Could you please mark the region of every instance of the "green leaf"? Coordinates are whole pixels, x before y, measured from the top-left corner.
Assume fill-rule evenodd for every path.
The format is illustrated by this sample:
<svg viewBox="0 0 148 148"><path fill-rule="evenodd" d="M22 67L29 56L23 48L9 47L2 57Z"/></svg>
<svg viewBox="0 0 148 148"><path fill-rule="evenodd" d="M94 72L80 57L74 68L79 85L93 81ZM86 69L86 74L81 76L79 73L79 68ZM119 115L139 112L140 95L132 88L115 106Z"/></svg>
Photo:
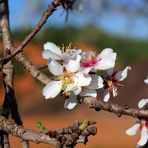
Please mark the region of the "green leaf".
<svg viewBox="0 0 148 148"><path fill-rule="evenodd" d="M48 132L48 131L45 127L40 121L36 121L36 125L40 130L41 133L47 134Z"/></svg>
<svg viewBox="0 0 148 148"><path fill-rule="evenodd" d="M89 126L90 122L90 120L86 119L86 121L85 119L79 127L79 129L83 131L85 129Z"/></svg>

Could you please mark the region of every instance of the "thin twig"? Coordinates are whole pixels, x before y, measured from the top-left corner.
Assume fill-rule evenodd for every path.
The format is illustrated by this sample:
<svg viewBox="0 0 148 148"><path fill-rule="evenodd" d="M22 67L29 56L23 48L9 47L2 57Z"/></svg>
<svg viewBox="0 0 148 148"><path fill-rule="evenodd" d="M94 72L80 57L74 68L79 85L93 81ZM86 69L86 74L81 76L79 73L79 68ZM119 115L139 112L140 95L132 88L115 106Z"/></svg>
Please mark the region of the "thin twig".
<svg viewBox="0 0 148 148"><path fill-rule="evenodd" d="M45 85L46 84L50 81L50 78L49 78L43 73L39 70L38 69L35 65L32 64L30 60L26 57L24 53L19 53L16 57L16 58L30 74L40 82Z"/></svg>
<svg viewBox="0 0 148 148"><path fill-rule="evenodd" d="M26 37L18 47L16 50L18 51L23 49L32 39L41 29L46 22L49 16L51 16L56 9L60 4L61 0L53 0L51 4L49 5L47 10L44 12L42 17L38 23L34 28L30 34Z"/></svg>
<svg viewBox="0 0 148 148"><path fill-rule="evenodd" d="M36 68L39 70L41 70L45 69L49 66L47 64L43 64L39 66Z"/></svg>
<svg viewBox="0 0 148 148"><path fill-rule="evenodd" d="M96 111L103 110L108 112L113 113L120 117L123 115L132 116L130 117L137 118L141 118L148 119L148 110L141 110L130 108L127 106L120 106L116 104L106 103L101 101L94 98L89 97L85 97L87 98L83 98L85 99L83 100L85 104L86 104L91 108L95 109Z"/></svg>
<svg viewBox="0 0 148 148"><path fill-rule="evenodd" d="M0 69L3 67L1 66L5 64L13 58L19 53L23 51L23 49L32 39L41 29L46 22L49 17L50 16L51 16L56 9L60 4L61 0L53 0L51 4L49 5L47 10L43 13L43 15L38 23L34 28L30 34L24 39L16 49L11 52L11 55L9 55L0 59Z"/></svg>

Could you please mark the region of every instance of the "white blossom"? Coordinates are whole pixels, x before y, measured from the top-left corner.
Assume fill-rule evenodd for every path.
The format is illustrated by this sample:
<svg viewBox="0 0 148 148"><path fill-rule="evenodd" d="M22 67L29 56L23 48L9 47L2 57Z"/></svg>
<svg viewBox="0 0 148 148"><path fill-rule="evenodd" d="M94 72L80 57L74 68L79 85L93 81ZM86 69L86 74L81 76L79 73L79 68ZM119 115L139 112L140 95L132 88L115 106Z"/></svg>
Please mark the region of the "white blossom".
<svg viewBox="0 0 148 148"><path fill-rule="evenodd" d="M110 68L113 68L115 66L116 54L111 48L108 48L104 49L101 53L96 56L94 52L90 51L91 52L86 52L82 54L81 66L81 70L86 73L89 73L90 70L106 70Z"/></svg>
<svg viewBox="0 0 148 148"><path fill-rule="evenodd" d="M127 130L126 129L126 134L130 136L132 136L136 134L138 130L139 126L140 127L141 135L139 140L137 144L137 147L140 147L145 145L148 141L148 120L141 119L143 120L138 120L132 127ZM148 102L148 99L143 99L139 101L138 106L140 109L145 106Z"/></svg>
<svg viewBox="0 0 148 148"><path fill-rule="evenodd" d="M90 85L91 81L91 77L89 75L79 72L78 73L80 59L79 61L77 58L73 63L70 59L66 64L65 62L64 66L60 64L56 61L51 59L50 63L48 66L51 73L55 75L55 78L44 87L42 92L46 99L50 99L54 98L61 92L65 95L67 95L68 93L69 99L66 99L64 106L65 108L72 109L77 103L76 95L77 95L81 92L82 88L80 88L86 86ZM72 68L69 67L71 66Z"/></svg>
<svg viewBox="0 0 148 148"><path fill-rule="evenodd" d="M82 52L81 49L77 50L73 49L66 49L68 50L64 52L58 47L53 43L51 42L46 42L48 43L44 44L44 51L42 53L42 57L47 60L48 60L48 67L50 72L54 75L60 75L62 73L63 69L63 65L65 66L68 72L71 72L78 71L80 67L81 53Z"/></svg>
<svg viewBox="0 0 148 148"><path fill-rule="evenodd" d="M113 68L107 70L107 73L108 75L104 77L104 102L108 102L108 101L110 98L110 93L114 94L113 95L113 97L116 97L118 94L118 87L116 86L121 85L120 82L124 80L127 76L128 71L132 69L131 68L130 66L127 66L124 70L116 72L113 71Z"/></svg>
<svg viewBox="0 0 148 148"><path fill-rule="evenodd" d="M90 75L92 80L91 81L90 85L86 87L83 88L81 94L80 92L80 96L86 96L84 97L89 96L95 98L97 97L97 91L95 91L103 87L104 85L103 86L103 81L102 77L95 74L92 74Z"/></svg>
<svg viewBox="0 0 148 148"><path fill-rule="evenodd" d="M55 44L51 42L46 42L48 43L44 44L44 52L43 50L42 55L43 59L49 60L50 58L56 60L61 60L62 58L62 52L60 48L55 45Z"/></svg>

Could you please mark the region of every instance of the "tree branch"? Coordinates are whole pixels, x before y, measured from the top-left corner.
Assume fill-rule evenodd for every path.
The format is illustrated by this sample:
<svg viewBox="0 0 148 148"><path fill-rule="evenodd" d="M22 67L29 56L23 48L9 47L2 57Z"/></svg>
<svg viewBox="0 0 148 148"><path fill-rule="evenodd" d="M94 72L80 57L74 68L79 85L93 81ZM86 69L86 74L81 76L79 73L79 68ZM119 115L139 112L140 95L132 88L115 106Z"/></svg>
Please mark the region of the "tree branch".
<svg viewBox="0 0 148 148"><path fill-rule="evenodd" d="M5 96L3 104L3 107L4 109L2 114L7 118L8 118L10 114L10 112L12 117L16 123L22 125L22 122L18 111L17 100L16 101L13 85L14 85L13 78L14 80L13 69L13 65L12 61L9 61L7 64L2 67L3 76L3 80L5 91ZM10 55L12 54L10 53L14 50L13 46L13 42L12 41L10 28L9 21L9 15L8 0L4 0L6 1L1 1L0 6L1 24L1 28L3 36L4 54L6 57ZM7 148L11 147L9 146L8 135L4 133L3 139L5 147L9 147ZM28 145L27 141L25 145L25 146ZM1 134L2 136L3 134L3 133ZM24 144L23 142L23 144L22 147ZM7 140L7 144L6 142Z"/></svg>
<svg viewBox="0 0 148 148"><path fill-rule="evenodd" d="M26 140L32 141L38 143L43 143L41 142L48 144L58 145L58 142L55 140L57 139L51 138L49 136L42 134L41 133L30 130L24 129L23 127L16 124L12 121L4 118L3 116L0 116L0 129L5 131L6 132L23 139Z"/></svg>
<svg viewBox="0 0 148 148"><path fill-rule="evenodd" d="M23 51L23 49L32 39L41 29L46 22L49 17L50 16L51 16L56 9L60 4L61 0L53 0L51 4L49 5L47 10L43 13L43 15L38 23L34 28L31 33L27 36L17 48L11 52L11 55L7 55L7 56L0 59L0 69L3 67L1 66L5 64L13 58L19 53Z"/></svg>
<svg viewBox="0 0 148 148"><path fill-rule="evenodd" d="M80 126L82 125L82 121L81 123L79 122L72 125L67 128L62 128L56 131L49 131L45 134L31 130L23 128L23 127L16 124L13 121L6 119L2 116L0 116L0 130L4 130L5 132L9 133L14 136L16 136L25 140L31 141L37 143L37 144L42 143L54 145L57 147L61 148L72 147L79 143L83 143L86 144L88 136L92 135L96 135L97 131L96 127L94 126L90 126L95 123L93 122L89 122L84 129L81 129Z"/></svg>
<svg viewBox="0 0 148 148"><path fill-rule="evenodd" d="M38 70L42 70L48 68L48 65L46 64L41 64L43 65L39 65L37 68Z"/></svg>
<svg viewBox="0 0 148 148"><path fill-rule="evenodd" d="M44 12L42 17L39 22L35 27L31 33L26 37L18 47L18 48L11 53L11 55L0 59L0 63L1 65L5 64L10 60L17 55L17 57L16 57L19 62L30 72L32 76L38 79L41 83L46 84L49 82L49 79L35 67L23 53L20 53L22 50L28 43L33 38L46 22L49 16L52 15L52 14L56 9L60 3L61 0L53 0L53 2L49 5L47 10ZM18 54L19 53L21 54Z"/></svg>
<svg viewBox="0 0 148 148"><path fill-rule="evenodd" d="M33 65L29 59L23 54L25 53L19 53L16 57L16 58L23 66L31 75L43 84L45 84L43 85L47 84L50 80L47 76L37 69L35 65Z"/></svg>
<svg viewBox="0 0 148 148"><path fill-rule="evenodd" d="M137 118L141 118L148 119L148 110L141 110L130 108L127 106L123 107L125 106L120 106L116 104L112 104L103 102L94 98L89 97L85 97L83 101L84 101L84 103L88 105L91 108L95 109L97 111L102 110L112 113L117 114L117 116L121 117L123 115L132 116L130 117Z"/></svg>
<svg viewBox="0 0 148 148"><path fill-rule="evenodd" d="M52 2L48 7L48 9L44 12L42 17L38 23L34 28L30 34L26 37L18 47L16 50L18 51L23 49L31 40L41 29L46 22L49 16L51 16L56 9L60 4L61 0L53 0Z"/></svg>

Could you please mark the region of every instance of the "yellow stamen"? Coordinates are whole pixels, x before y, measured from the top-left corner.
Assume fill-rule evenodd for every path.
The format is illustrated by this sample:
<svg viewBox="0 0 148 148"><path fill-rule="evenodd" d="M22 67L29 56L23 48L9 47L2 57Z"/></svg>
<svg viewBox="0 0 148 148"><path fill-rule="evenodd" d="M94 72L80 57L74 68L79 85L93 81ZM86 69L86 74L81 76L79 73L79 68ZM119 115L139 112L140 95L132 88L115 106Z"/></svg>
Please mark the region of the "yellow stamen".
<svg viewBox="0 0 148 148"><path fill-rule="evenodd" d="M73 76L76 74L74 73L67 73L65 72L62 77L63 83L62 89L64 90L68 87L67 86L74 83Z"/></svg>
<svg viewBox="0 0 148 148"><path fill-rule="evenodd" d="M113 86L113 82L110 80L108 80L107 83L108 86L111 87Z"/></svg>

